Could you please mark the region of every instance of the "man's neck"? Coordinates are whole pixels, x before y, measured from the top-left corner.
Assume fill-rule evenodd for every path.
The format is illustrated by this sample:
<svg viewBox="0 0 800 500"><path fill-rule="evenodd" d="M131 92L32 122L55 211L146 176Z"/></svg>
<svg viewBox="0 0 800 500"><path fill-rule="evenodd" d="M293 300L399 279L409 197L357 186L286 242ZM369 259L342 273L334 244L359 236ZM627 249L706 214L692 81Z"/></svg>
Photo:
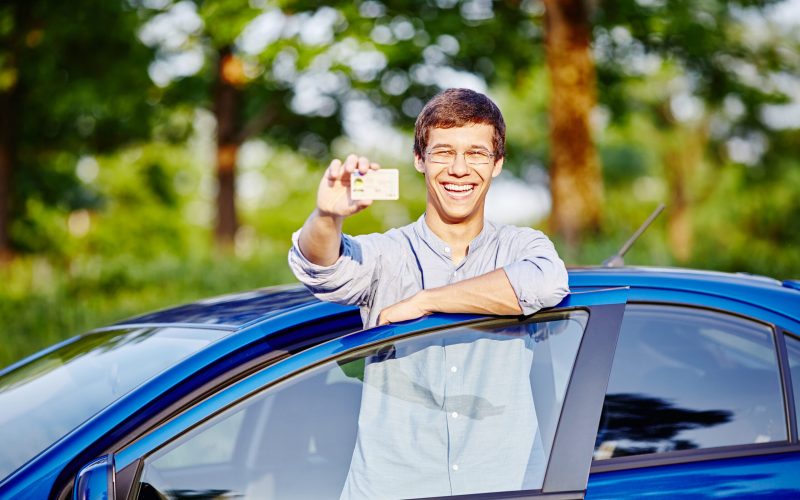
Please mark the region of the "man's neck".
<svg viewBox="0 0 800 500"><path fill-rule="evenodd" d="M425 222L432 232L451 247L451 259L456 263L460 262L466 256L470 242L479 235L483 228L484 224L483 213L478 217L454 223L449 223L441 218L434 210L428 210L425 215Z"/></svg>

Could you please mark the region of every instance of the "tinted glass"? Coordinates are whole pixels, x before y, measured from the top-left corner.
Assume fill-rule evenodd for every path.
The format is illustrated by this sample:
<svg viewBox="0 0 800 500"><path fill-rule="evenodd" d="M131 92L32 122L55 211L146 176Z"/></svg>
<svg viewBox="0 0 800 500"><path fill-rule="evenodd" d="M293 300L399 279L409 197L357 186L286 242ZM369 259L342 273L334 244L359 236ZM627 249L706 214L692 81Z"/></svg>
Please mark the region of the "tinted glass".
<svg viewBox="0 0 800 500"><path fill-rule="evenodd" d="M0 377L0 478L5 477L96 413L138 385L176 362L229 332L220 330L209 330L170 328L148 328L109 331L89 334Z"/></svg>
<svg viewBox="0 0 800 500"><path fill-rule="evenodd" d="M595 459L681 450L779 441L788 438L776 352L771 328L741 318L705 310L656 305L629 305L626 309L609 383L595 451Z"/></svg>
<svg viewBox="0 0 800 500"><path fill-rule="evenodd" d="M797 427L800 428L800 341L797 337L785 335L791 374L795 407L795 411L797 422Z"/></svg>
<svg viewBox="0 0 800 500"><path fill-rule="evenodd" d="M146 458L139 499L200 497L305 499L346 498L407 498L540 488L563 399L588 316L582 312L543 315L530 323L508 327L454 329L391 342L305 372L241 403L194 429Z"/></svg>

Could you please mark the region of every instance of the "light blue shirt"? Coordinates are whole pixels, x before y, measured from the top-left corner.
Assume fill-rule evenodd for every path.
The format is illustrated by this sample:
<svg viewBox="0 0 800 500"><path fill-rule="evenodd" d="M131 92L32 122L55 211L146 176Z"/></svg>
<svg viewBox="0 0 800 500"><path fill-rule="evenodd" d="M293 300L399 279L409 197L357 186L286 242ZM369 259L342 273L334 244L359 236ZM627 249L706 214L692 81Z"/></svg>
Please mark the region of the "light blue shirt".
<svg viewBox="0 0 800 500"><path fill-rule="evenodd" d="M538 427L530 380L534 343L530 325L513 331L493 332L468 329L457 330L427 346L417 341L401 342L389 359L366 358L357 440L341 499L411 498L540 488L547 461ZM415 223L380 234L343 236L341 257L329 268L310 263L299 251L296 232L288 260L296 276L320 299L360 306L365 326L375 326L381 310L426 288L439 287L503 267L525 315L556 304L568 293L566 268L548 238L540 231L486 222L481 233L471 242L466 256L457 266L452 262L447 244L433 234L421 216Z"/></svg>
<svg viewBox="0 0 800 500"><path fill-rule="evenodd" d="M550 240L540 230L486 222L480 234L470 242L466 257L457 265L450 258L451 249L427 225L423 215L416 222L387 232L356 236L342 235L341 257L331 266L320 266L312 263L303 256L298 247L299 230L293 234L293 246L289 254L289 264L296 277L320 300L360 306L364 327L376 326L381 310L426 289L439 287L503 268L514 290L524 315L531 314L544 307L556 306L568 292L568 276L564 265Z"/></svg>

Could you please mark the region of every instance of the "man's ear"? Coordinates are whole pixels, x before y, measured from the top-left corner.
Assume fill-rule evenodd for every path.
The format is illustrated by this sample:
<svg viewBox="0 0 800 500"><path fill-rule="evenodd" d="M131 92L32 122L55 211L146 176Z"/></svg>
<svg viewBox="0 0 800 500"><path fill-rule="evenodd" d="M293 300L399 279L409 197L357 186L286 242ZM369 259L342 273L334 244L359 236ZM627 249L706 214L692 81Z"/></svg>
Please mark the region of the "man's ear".
<svg viewBox="0 0 800 500"><path fill-rule="evenodd" d="M414 156L414 165L416 170L424 175L425 173L425 166L423 161L421 157L416 154Z"/></svg>
<svg viewBox="0 0 800 500"><path fill-rule="evenodd" d="M495 162L492 172L492 178L496 177L501 173L504 160L504 158L501 158Z"/></svg>

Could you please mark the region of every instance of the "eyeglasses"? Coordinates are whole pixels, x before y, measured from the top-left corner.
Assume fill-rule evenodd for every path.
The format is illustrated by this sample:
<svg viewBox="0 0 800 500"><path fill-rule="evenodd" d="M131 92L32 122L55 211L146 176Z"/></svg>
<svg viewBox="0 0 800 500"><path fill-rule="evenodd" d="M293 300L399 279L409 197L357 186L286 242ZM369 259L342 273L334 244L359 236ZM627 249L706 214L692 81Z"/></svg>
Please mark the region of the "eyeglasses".
<svg viewBox="0 0 800 500"><path fill-rule="evenodd" d="M459 153L454 150L439 148L426 151L429 159L432 163L449 166L453 165L458 155L463 154L466 163L471 166L480 166L490 164L495 155L488 151L479 149L467 151Z"/></svg>

